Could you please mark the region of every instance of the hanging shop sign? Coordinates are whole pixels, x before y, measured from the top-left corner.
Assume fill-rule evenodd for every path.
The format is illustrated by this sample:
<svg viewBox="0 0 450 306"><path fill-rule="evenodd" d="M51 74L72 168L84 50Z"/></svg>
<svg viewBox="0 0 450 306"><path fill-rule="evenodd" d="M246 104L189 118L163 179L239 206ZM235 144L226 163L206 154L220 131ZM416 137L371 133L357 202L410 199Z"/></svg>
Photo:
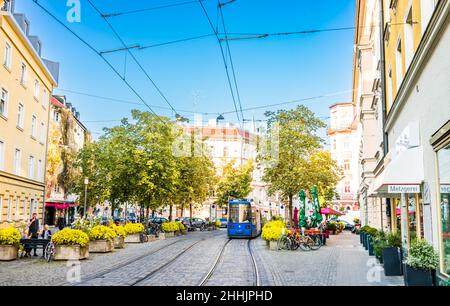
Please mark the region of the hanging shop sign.
<svg viewBox="0 0 450 306"><path fill-rule="evenodd" d="M404 194L407 193L420 193L420 185L388 185L388 193Z"/></svg>

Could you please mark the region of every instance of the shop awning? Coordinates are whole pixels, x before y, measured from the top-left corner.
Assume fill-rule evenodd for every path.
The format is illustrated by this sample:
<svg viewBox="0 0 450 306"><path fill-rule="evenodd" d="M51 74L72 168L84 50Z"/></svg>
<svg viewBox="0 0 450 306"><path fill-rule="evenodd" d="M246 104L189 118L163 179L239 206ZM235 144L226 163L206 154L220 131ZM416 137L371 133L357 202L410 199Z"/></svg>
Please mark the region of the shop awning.
<svg viewBox="0 0 450 306"><path fill-rule="evenodd" d="M321 208L320 213L326 215L344 215L344 213L340 212L330 208Z"/></svg>
<svg viewBox="0 0 450 306"><path fill-rule="evenodd" d="M408 190L408 186L411 186L411 191L414 186L421 185L424 179L423 154L423 150L422 145L418 147L410 148L398 154L398 156L388 164L384 172L377 177L369 188L368 192L368 196L387 197L397 194L401 194L401 190ZM398 192L389 192L390 186L392 187L397 186Z"/></svg>
<svg viewBox="0 0 450 306"><path fill-rule="evenodd" d="M57 209L65 209L73 207L76 207L80 205L72 203L67 203L59 202L61 203L53 202L46 202L45 205L45 207L53 207Z"/></svg>

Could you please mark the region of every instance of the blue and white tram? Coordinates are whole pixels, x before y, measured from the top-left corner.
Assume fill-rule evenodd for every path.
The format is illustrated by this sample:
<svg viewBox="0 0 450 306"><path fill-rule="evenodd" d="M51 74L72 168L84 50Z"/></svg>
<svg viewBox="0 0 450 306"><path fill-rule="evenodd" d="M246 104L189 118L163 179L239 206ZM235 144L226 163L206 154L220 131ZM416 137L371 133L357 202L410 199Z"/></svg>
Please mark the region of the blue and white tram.
<svg viewBox="0 0 450 306"><path fill-rule="evenodd" d="M261 232L261 215L259 210L253 201L244 199L245 200L233 200L229 201L228 206L228 215L227 232L229 238L253 238L258 236Z"/></svg>

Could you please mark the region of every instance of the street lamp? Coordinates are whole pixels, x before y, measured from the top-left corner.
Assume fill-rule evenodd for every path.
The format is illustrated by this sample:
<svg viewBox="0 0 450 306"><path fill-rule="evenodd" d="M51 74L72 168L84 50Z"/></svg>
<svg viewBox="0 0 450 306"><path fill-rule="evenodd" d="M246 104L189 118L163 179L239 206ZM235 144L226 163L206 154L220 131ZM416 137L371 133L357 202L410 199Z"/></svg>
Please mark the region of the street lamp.
<svg viewBox="0 0 450 306"><path fill-rule="evenodd" d="M85 188L84 205L84 219L86 219L87 215L87 187L89 183L89 181L87 177L85 177L84 182Z"/></svg>

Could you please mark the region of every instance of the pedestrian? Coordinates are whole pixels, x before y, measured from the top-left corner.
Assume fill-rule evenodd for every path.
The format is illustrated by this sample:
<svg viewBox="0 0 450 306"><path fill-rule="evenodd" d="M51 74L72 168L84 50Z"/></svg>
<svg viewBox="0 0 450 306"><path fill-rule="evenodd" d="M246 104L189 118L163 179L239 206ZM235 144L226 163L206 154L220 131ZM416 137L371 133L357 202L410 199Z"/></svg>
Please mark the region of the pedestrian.
<svg viewBox="0 0 450 306"><path fill-rule="evenodd" d="M29 230L28 231L28 237L31 239L36 239L38 238L39 226L39 220L36 213L34 213L33 212L32 217L28 223ZM36 252L36 248L35 246L33 256L38 256Z"/></svg>
<svg viewBox="0 0 450 306"><path fill-rule="evenodd" d="M40 236L41 236L42 239L51 239L52 234L48 224L45 224Z"/></svg>
<svg viewBox="0 0 450 306"><path fill-rule="evenodd" d="M65 228L66 226L65 218L64 218L63 214L60 214L59 218L58 216L57 225L58 229L61 230Z"/></svg>

